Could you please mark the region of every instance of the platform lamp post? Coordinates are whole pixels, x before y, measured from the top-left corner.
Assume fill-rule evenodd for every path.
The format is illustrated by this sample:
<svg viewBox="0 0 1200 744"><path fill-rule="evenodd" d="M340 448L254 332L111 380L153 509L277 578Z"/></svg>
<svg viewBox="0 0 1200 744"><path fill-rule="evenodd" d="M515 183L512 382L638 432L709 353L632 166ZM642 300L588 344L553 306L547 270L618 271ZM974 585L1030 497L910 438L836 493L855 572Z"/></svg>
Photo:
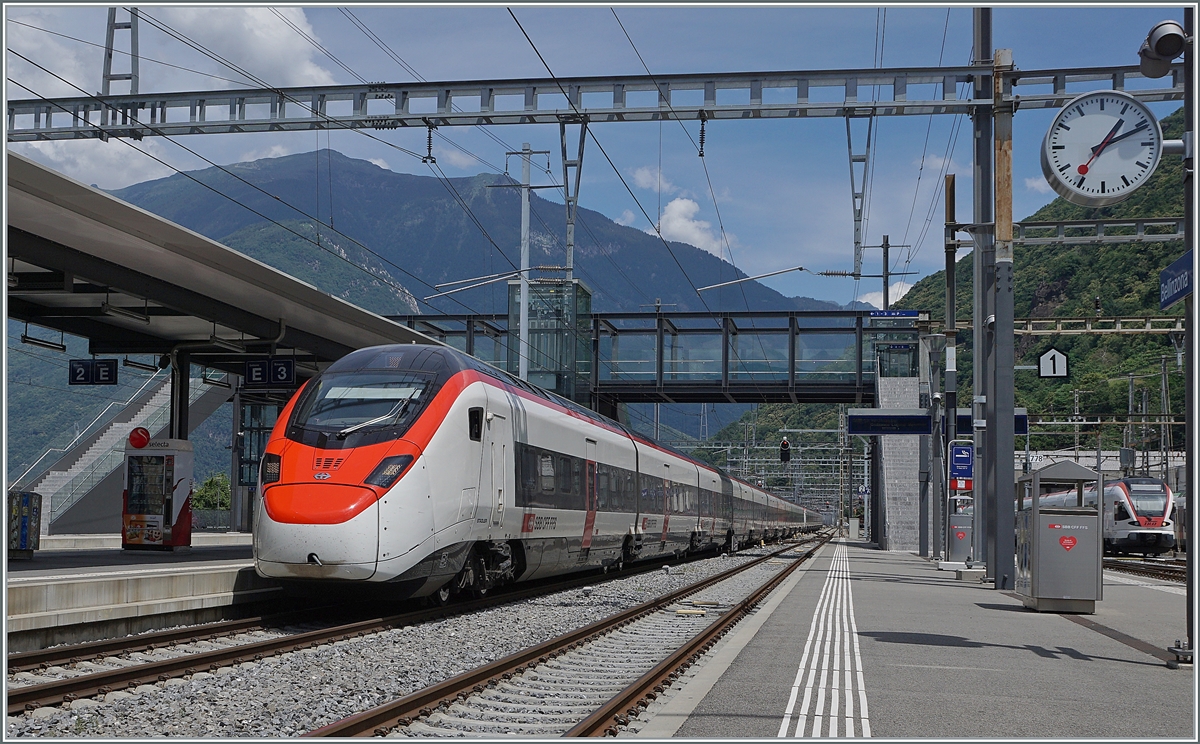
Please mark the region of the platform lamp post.
<svg viewBox="0 0 1200 744"><path fill-rule="evenodd" d="M1192 252L1194 236L1194 187L1192 175L1193 162L1194 100L1193 48L1194 44L1194 9L1188 6L1184 10L1184 27L1173 21L1163 21L1153 27L1138 51L1141 72L1147 77L1158 78L1168 74L1174 59L1183 55L1185 126L1183 136L1183 176L1185 215L1185 247ZM1194 498L1192 494L1195 402L1193 387L1194 375L1193 350L1193 295L1189 293L1185 300L1185 333L1184 340L1185 382L1186 472L1189 502L1184 527L1186 543L1186 640L1169 649L1177 657L1167 665L1173 667L1193 661L1193 618L1194 570L1192 558L1192 537L1195 531L1194 510L1190 503Z"/></svg>

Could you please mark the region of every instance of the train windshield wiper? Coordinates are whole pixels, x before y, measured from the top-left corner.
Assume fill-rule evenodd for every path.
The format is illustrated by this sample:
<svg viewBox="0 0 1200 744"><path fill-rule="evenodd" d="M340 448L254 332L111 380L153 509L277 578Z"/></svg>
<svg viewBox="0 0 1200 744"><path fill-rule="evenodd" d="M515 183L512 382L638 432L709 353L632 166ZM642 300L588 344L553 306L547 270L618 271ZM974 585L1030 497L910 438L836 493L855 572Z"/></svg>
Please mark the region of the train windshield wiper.
<svg viewBox="0 0 1200 744"><path fill-rule="evenodd" d="M344 439L348 434L363 428L384 422L389 419L398 420L404 413L409 403L415 395L399 401L393 409L386 414L351 426L337 432L335 436L339 439Z"/></svg>

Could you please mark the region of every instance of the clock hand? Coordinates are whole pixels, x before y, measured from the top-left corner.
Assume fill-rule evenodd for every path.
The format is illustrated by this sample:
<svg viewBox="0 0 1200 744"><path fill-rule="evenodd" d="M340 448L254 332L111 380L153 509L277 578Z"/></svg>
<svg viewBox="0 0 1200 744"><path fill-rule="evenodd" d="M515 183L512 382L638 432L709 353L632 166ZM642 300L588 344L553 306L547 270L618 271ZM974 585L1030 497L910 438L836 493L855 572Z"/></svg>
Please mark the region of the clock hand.
<svg viewBox="0 0 1200 744"><path fill-rule="evenodd" d="M1118 130L1124 123L1124 119L1119 119L1100 144L1092 149L1092 157L1084 164L1078 165L1077 172L1081 175L1086 175L1089 169L1091 163L1105 148L1110 142Z"/></svg>
<svg viewBox="0 0 1200 744"><path fill-rule="evenodd" d="M1125 133L1115 137L1108 141L1108 145L1111 145L1119 141L1131 136L1148 128L1148 122L1144 122L1140 125ZM1093 152L1095 152L1099 146L1097 148L1093 148Z"/></svg>

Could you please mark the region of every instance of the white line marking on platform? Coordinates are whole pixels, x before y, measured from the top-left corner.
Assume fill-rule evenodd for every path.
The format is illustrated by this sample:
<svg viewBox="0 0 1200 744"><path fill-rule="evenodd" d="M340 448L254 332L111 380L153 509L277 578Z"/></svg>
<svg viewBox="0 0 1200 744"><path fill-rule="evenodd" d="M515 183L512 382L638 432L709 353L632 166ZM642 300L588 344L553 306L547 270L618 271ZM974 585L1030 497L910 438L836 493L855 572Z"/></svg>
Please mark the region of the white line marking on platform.
<svg viewBox="0 0 1200 744"><path fill-rule="evenodd" d="M838 717L844 718L843 735L848 738L856 735L854 723L857 719L862 737L871 737L863 674L863 670L849 575L848 550L844 541L840 541L835 549L827 578L813 614L810 629L777 736L781 738L788 737L795 713L794 737L837 737L839 733ZM794 710L802 684L805 688L799 711ZM813 699L814 685L816 690L811 727L809 706ZM858 694L858 713L856 717L854 702L855 686ZM825 703L828 698L830 704L827 711ZM822 727L827 718L828 726Z"/></svg>
<svg viewBox="0 0 1200 744"><path fill-rule="evenodd" d="M1154 589L1168 593L1179 595L1186 595L1186 588L1174 586L1151 583L1118 575L1112 572L1105 571L1103 575L1105 581L1112 581L1118 583L1144 587Z"/></svg>

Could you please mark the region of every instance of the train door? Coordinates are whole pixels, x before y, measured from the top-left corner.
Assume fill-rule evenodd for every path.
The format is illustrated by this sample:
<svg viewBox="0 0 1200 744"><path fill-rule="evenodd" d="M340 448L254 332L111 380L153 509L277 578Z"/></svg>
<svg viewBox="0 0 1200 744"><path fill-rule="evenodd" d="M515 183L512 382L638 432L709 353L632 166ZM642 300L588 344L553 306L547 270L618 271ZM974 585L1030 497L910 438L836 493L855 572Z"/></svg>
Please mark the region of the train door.
<svg viewBox="0 0 1200 744"><path fill-rule="evenodd" d="M586 444L585 479L585 507L586 513L582 538L581 549L586 552L590 549L595 529L595 524L598 504L596 465L597 442L587 438Z"/></svg>
<svg viewBox="0 0 1200 744"><path fill-rule="evenodd" d="M493 526L500 526L503 516L508 472L507 463L510 456L508 452L512 439L507 407L501 407L498 402L489 398L489 404L485 417L483 437L483 458L479 500L476 515L476 524L489 522Z"/></svg>
<svg viewBox="0 0 1200 744"><path fill-rule="evenodd" d="M662 545L662 549L665 550L669 532L669 520L671 512L671 499L673 491L672 484L668 477L661 478L662 508L662 525L660 541ZM663 470L664 476L669 476L670 464L663 464Z"/></svg>
<svg viewBox="0 0 1200 744"><path fill-rule="evenodd" d="M503 516L506 480L507 476L506 470L508 442L507 437L495 436L491 444L492 460L492 478L493 484L492 493L493 497L492 510L492 525L496 526L501 524ZM496 420L506 423L506 419L497 415Z"/></svg>

